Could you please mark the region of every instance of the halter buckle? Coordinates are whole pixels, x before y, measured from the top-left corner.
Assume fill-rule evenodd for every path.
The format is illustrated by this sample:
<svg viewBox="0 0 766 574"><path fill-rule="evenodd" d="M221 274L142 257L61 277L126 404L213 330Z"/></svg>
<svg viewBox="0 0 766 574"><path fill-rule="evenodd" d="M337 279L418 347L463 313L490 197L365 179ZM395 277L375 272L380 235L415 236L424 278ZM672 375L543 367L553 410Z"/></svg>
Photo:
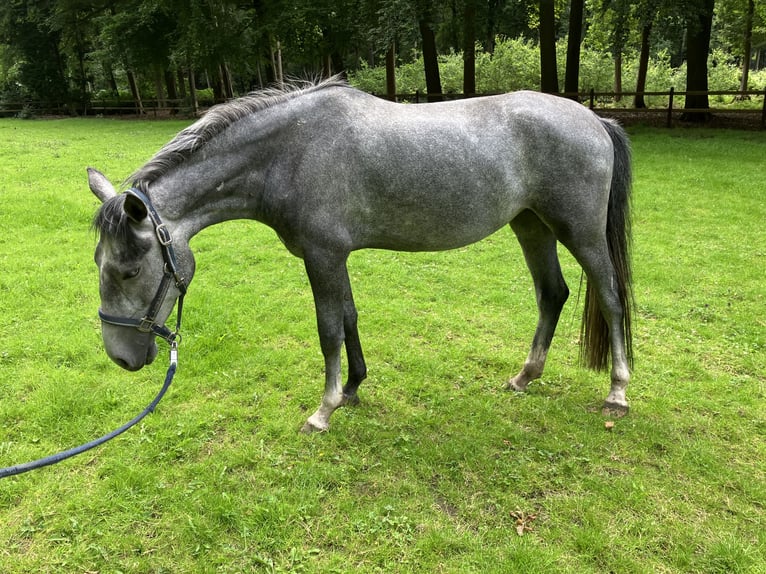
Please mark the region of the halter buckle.
<svg viewBox="0 0 766 574"><path fill-rule="evenodd" d="M165 223L161 222L156 225L155 230L156 235L162 247L166 247L172 244L172 236L170 232L167 228Z"/></svg>
<svg viewBox="0 0 766 574"><path fill-rule="evenodd" d="M145 317L140 320L140 323L135 327L140 331L146 333L152 332L155 324L154 320L147 317Z"/></svg>

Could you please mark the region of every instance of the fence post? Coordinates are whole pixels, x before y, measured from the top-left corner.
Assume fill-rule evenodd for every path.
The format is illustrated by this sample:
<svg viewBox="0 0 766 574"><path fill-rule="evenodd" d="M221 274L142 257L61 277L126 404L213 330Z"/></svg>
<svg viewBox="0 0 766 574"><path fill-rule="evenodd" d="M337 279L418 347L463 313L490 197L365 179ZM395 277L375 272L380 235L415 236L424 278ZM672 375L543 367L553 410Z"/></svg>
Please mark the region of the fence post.
<svg viewBox="0 0 766 574"><path fill-rule="evenodd" d="M672 127L672 114L673 110L674 92L674 87L671 87L669 91L668 111L667 114L667 127L670 128Z"/></svg>
<svg viewBox="0 0 766 574"><path fill-rule="evenodd" d="M594 110L594 105L595 91L593 87L591 87L589 97L589 106L590 110Z"/></svg>

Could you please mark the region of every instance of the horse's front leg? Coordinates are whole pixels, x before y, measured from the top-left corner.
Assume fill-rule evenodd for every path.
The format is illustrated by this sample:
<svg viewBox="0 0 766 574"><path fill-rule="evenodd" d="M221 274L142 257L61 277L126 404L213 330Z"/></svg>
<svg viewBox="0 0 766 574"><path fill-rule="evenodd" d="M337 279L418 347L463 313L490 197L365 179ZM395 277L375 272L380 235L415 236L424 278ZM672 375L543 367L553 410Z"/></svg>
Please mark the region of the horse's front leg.
<svg viewBox="0 0 766 574"><path fill-rule="evenodd" d="M347 256L324 252L313 252L304 256L307 273L311 284L315 302L319 339L325 363L325 384L324 393L320 406L308 419L302 428L302 432L320 432L328 430L330 417L335 410L346 403L348 398L343 392L341 369L341 349L345 340L344 317L344 301L347 289L350 297L349 284L345 261Z"/></svg>
<svg viewBox="0 0 766 574"><path fill-rule="evenodd" d="M325 379L325 388L323 397L319 407L307 420L301 429L303 433L323 432L329 430L330 422L330 417L335 410L346 403L348 399L343 393L341 381L340 364L340 347L335 354L331 354L325 353L325 366L326 370ZM323 344L323 351L325 347Z"/></svg>
<svg viewBox="0 0 766 574"><path fill-rule="evenodd" d="M344 324L345 344L348 362L348 380L342 391L349 405L359 405L359 400L357 392L359 386L366 377L367 371L357 327L358 314L352 296L350 284L346 284L344 299Z"/></svg>

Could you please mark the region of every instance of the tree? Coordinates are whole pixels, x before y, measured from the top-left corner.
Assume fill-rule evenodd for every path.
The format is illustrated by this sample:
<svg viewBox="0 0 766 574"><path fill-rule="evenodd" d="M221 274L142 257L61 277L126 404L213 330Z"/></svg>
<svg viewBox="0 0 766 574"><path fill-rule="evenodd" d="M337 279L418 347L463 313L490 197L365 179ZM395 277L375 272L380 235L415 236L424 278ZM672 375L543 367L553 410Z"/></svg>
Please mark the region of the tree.
<svg viewBox="0 0 766 574"><path fill-rule="evenodd" d="M53 29L50 24L53 6L44 0L8 0L0 4L0 41L14 47L18 59L19 79L31 97L47 106L58 105L68 103L70 94L67 78L68 63L65 54L60 50L61 38L60 30Z"/></svg>
<svg viewBox="0 0 766 574"><path fill-rule="evenodd" d="M141 77L154 86L158 101L164 98L162 86L165 76L164 72L169 68L171 59L171 39L176 31L176 21L172 15L172 7L148 0L132 0L117 3L99 18L100 31L98 39L104 59L124 68L130 90L138 111L142 113L144 108L141 81Z"/></svg>
<svg viewBox="0 0 766 574"><path fill-rule="evenodd" d="M742 93L748 90L750 73L750 63L754 35L756 43L761 42L765 39L761 29L763 22L761 15L756 7L762 11L766 10L766 4L752 0L719 0L716 4L715 26L714 32L717 37L717 47L730 51L733 57L740 62L741 72L739 89Z"/></svg>
<svg viewBox="0 0 766 574"><path fill-rule="evenodd" d="M650 53L650 40L653 27L659 8L659 0L644 0L640 7L639 14L639 18L641 33L641 45L639 55L639 64L637 76L636 93L634 100L634 107L639 108L646 108L643 92L645 91Z"/></svg>
<svg viewBox="0 0 766 574"><path fill-rule="evenodd" d="M691 11L687 16L687 92L707 92L708 88L708 72L707 67L710 45L715 0L696 0ZM706 93L698 93L686 95L685 110L709 110L709 99ZM684 118L691 121L706 121L709 115L708 113L702 113L686 112Z"/></svg>
<svg viewBox="0 0 766 574"><path fill-rule="evenodd" d="M754 0L748 0L743 37L742 62L742 73L740 87L740 91L744 94L748 89L748 85L750 65L750 56L752 48L752 40L753 24L755 13L755 4Z"/></svg>
<svg viewBox="0 0 766 574"><path fill-rule="evenodd" d="M592 47L611 54L614 61L614 80L613 84L616 95L616 100L620 100L622 91L622 73L623 53L628 42L631 28L634 24L632 17L632 3L628 0L598 0L591 4L591 9L595 17L591 21L588 31L588 40Z"/></svg>
<svg viewBox="0 0 766 574"><path fill-rule="evenodd" d="M436 22L435 11L435 3L428 0L424 2L419 2L418 11L418 26L422 40L422 50L427 91L428 95L428 101L438 101L442 99L441 95L442 91L438 60L438 55L434 30Z"/></svg>
<svg viewBox="0 0 766 574"><path fill-rule="evenodd" d="M575 94L572 96L575 100L579 91L579 76L580 52L583 30L584 0L571 0L570 6L569 23L569 32L568 39L564 91L570 94Z"/></svg>
<svg viewBox="0 0 766 574"><path fill-rule="evenodd" d="M539 40L541 72L541 91L549 93L556 93L559 91L558 84L558 76L556 58L556 35L555 12L554 0L539 0Z"/></svg>
<svg viewBox="0 0 766 574"><path fill-rule="evenodd" d="M471 95L476 93L476 76L475 55L476 33L476 0L464 0L463 20L464 24L463 33L463 59L464 63L463 76L463 93L467 95Z"/></svg>
<svg viewBox="0 0 766 574"><path fill-rule="evenodd" d="M411 0L362 0L362 6L361 11L363 15L360 21L360 37L366 38L366 47L369 52L368 64L374 65L375 54L384 54L386 70L386 89L388 97L393 100L396 93L396 64L399 51L406 50L406 46L416 44L418 35L414 24L417 20L415 3Z"/></svg>
<svg viewBox="0 0 766 574"><path fill-rule="evenodd" d="M66 58L69 78L71 82L70 93L72 103L78 105L82 108L86 105L89 99L89 93L87 61L88 56L93 50L94 27L93 21L100 9L95 3L81 0L58 0L53 6L48 22L51 30L59 35L59 48Z"/></svg>
<svg viewBox="0 0 766 574"><path fill-rule="evenodd" d="M748 86L750 47L766 40L766 2L747 0L393 0L0 0L0 93L9 98L25 97L75 110L98 90L116 94L129 88L140 110L144 95L162 100L188 96L194 105L197 82L213 89L216 99L225 99L282 77L281 68L289 76L320 75L386 62L387 93L395 94L397 66L423 56L426 90L434 100L443 90L439 55L451 50L462 53L463 92L476 92L476 67L485 54L475 54L476 45L491 55L496 37L539 41L540 87L546 92L559 92L556 44L560 25L569 29L564 90L574 93L580 89L582 44L614 55L614 91L622 91L622 54L641 49L636 91L645 90L649 58L656 53L670 52L672 67L688 60L688 91L707 88L707 58L710 48L742 66L741 90ZM709 109L706 97L689 96L686 108ZM522 74L519 67L495 68L498 74ZM538 79L528 76L523 85L530 86ZM537 71L536 61L524 67ZM644 105L640 95L634 104ZM420 77L408 80L420 84Z"/></svg>

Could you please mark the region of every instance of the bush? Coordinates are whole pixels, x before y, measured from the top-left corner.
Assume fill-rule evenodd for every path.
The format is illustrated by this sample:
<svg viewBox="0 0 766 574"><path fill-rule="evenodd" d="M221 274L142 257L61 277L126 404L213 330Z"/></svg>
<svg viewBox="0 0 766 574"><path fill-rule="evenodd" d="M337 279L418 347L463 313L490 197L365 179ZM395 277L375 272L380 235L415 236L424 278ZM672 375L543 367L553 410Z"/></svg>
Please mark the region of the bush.
<svg viewBox="0 0 766 574"><path fill-rule="evenodd" d="M526 89L540 90L540 72L539 51L536 44L531 41L523 39L508 39L498 38L492 55L477 51L482 56L477 59L477 88L478 92L495 93Z"/></svg>
<svg viewBox="0 0 766 574"><path fill-rule="evenodd" d="M535 42L523 39L498 38L494 53L488 55L479 44L476 51L476 79L478 93L498 93L526 89L540 90L539 48ZM608 92L614 90L614 61L611 55L584 46L581 53L579 86L582 93L591 90ZM682 92L686 85L686 64L676 68L671 67L669 53L664 49L650 59L647 74L646 91L666 91L673 87ZM709 90L739 90L741 71L732 59L721 50L715 50L709 60ZM397 67L397 94L411 94L426 91L422 55L413 61ZM460 52L439 57L443 93L462 93L463 60ZM348 75L352 85L372 93L385 94L385 67L364 67ZM635 91L638 72L638 53L628 53L623 58L623 73L622 84L625 91ZM557 43L559 82L563 90L566 56L566 38ZM750 73L749 83L750 89L763 89L766 85L766 69ZM652 105L651 98L647 98L647 104Z"/></svg>
<svg viewBox="0 0 766 574"><path fill-rule="evenodd" d="M759 90L763 91L766 87L766 68L756 71L751 70L749 74L748 81L748 86L750 90Z"/></svg>

